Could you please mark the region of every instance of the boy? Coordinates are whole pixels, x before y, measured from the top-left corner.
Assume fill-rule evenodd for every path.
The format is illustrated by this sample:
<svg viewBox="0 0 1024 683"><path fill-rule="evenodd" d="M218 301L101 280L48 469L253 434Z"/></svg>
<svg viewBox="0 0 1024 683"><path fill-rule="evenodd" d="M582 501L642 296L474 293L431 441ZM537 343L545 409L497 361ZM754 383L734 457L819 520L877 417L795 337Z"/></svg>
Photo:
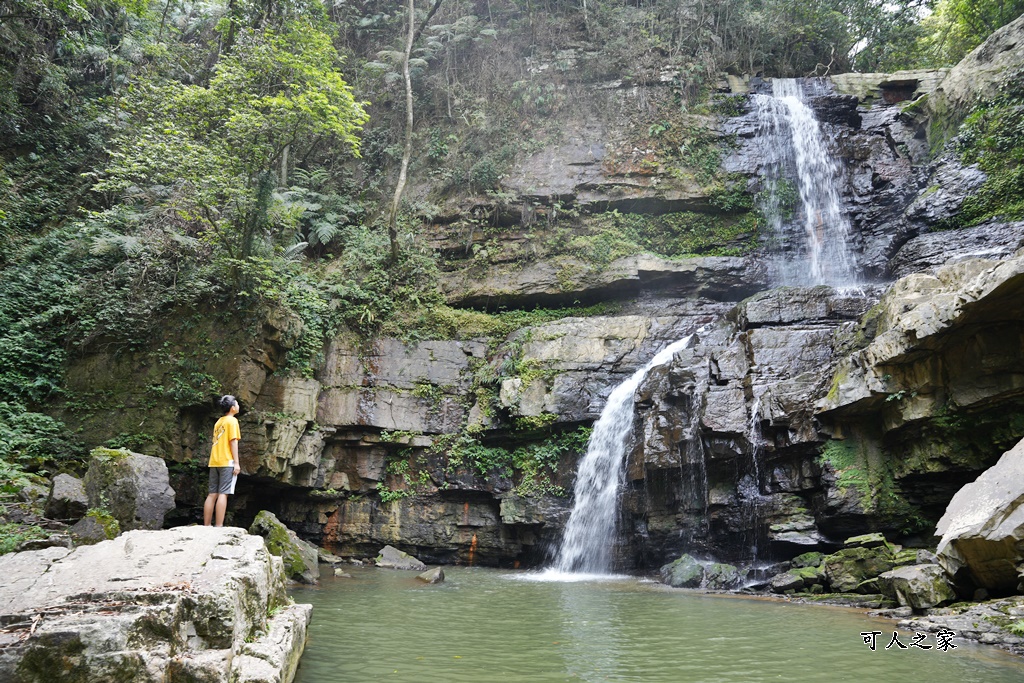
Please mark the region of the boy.
<svg viewBox="0 0 1024 683"><path fill-rule="evenodd" d="M217 422L214 428L213 441L209 463L209 494L204 504L204 525L210 526L212 519L217 527L223 526L227 503L227 495L234 493L234 485L240 470L238 455L238 442L240 438L240 428L235 416L239 411L239 405L234 396L226 395L218 399L218 404L225 413Z"/></svg>

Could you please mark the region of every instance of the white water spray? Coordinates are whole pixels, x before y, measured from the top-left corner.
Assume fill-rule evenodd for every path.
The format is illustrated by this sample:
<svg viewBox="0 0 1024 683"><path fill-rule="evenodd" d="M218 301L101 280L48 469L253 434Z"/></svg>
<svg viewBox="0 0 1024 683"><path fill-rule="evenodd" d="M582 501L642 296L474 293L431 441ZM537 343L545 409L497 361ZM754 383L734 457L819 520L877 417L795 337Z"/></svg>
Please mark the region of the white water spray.
<svg viewBox="0 0 1024 683"><path fill-rule="evenodd" d="M575 504L566 527L558 555L552 568L555 572L570 573L607 574L611 568L611 553L616 537L619 492L625 483L625 457L632 433L636 390L650 370L670 361L675 353L688 345L693 335L689 335L664 349L611 392L605 407L594 426L584 457L580 462L574 489Z"/></svg>
<svg viewBox="0 0 1024 683"><path fill-rule="evenodd" d="M781 246L791 257L774 265L780 284L803 286L825 284L837 287L856 286L854 262L850 252L850 223L841 206L838 184L840 171L833 152L829 149L817 119L805 100L802 83L795 79L773 79L773 95L755 95L766 165L766 182L768 189L761 205Z"/></svg>

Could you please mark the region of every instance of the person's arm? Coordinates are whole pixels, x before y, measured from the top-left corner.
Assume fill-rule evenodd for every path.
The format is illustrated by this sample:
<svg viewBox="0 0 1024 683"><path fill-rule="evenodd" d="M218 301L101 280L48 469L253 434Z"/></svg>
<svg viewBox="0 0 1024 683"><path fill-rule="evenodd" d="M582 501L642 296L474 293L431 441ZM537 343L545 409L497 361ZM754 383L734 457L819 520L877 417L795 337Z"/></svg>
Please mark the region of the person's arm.
<svg viewBox="0 0 1024 683"><path fill-rule="evenodd" d="M237 476L240 472L240 465L238 451L238 439L232 439L230 442L232 457L234 465L233 474Z"/></svg>

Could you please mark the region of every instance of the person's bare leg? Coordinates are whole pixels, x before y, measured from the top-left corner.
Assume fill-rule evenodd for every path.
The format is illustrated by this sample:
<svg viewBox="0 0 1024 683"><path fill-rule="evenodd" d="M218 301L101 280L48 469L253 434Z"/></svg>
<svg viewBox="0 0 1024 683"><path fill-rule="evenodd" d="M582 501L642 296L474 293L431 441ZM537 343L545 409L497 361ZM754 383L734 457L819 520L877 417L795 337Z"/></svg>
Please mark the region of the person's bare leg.
<svg viewBox="0 0 1024 683"><path fill-rule="evenodd" d="M217 497L215 509L216 514L215 517L215 526L219 527L223 526L223 524L226 512L227 502L227 494L217 494Z"/></svg>
<svg viewBox="0 0 1024 683"><path fill-rule="evenodd" d="M216 501L218 494L212 493L209 494L204 503L204 525L210 526L213 519Z"/></svg>

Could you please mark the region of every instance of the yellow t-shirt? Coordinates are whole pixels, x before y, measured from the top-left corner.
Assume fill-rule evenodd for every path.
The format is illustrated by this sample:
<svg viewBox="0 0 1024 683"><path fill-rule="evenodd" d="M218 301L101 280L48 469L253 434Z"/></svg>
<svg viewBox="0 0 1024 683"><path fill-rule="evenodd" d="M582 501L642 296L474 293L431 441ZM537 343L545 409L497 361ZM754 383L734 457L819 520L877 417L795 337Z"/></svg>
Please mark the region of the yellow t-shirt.
<svg viewBox="0 0 1024 683"><path fill-rule="evenodd" d="M240 430L238 421L234 416L226 415L218 420L214 428L212 447L208 467L227 467L233 465L233 457L230 442L234 440L240 440Z"/></svg>

